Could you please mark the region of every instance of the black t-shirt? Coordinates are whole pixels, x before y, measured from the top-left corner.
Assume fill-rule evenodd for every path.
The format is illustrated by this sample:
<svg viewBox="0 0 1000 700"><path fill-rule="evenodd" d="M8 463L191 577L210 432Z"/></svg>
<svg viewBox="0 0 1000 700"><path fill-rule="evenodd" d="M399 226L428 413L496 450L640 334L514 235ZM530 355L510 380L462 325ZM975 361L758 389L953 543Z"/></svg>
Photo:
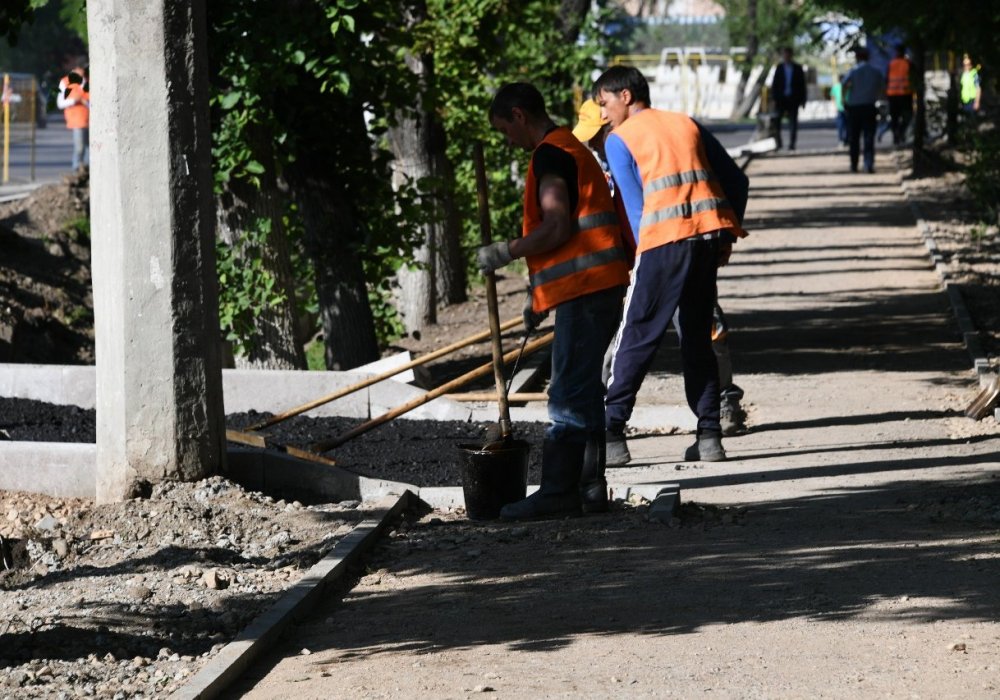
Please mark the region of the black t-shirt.
<svg viewBox="0 0 1000 700"><path fill-rule="evenodd" d="M571 216L577 211L579 193L576 161L572 155L558 147L548 143L543 143L535 149L531 164L536 183L536 190L534 194L539 203L539 187L544 175L553 175L565 181L568 190Z"/></svg>

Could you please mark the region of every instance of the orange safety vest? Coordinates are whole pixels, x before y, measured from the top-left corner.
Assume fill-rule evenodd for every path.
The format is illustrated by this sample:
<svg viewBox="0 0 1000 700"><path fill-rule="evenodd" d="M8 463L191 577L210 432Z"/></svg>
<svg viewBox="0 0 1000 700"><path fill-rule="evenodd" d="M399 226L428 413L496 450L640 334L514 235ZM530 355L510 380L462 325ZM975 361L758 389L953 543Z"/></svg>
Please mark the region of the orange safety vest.
<svg viewBox="0 0 1000 700"><path fill-rule="evenodd" d="M899 96L910 95L912 92L910 85L910 62L905 58L895 58L889 63L886 93L889 96Z"/></svg>
<svg viewBox="0 0 1000 700"><path fill-rule="evenodd" d="M69 83L68 76L60 82L59 89L63 92L68 86L70 90L67 99L80 101L84 103L75 104L63 110L67 128L70 129L89 128L89 93L83 90L83 86L78 83Z"/></svg>
<svg viewBox="0 0 1000 700"><path fill-rule="evenodd" d="M636 162L643 185L643 208L638 239L638 253L680 240L725 229L740 237L746 235L718 180L711 169L700 136L697 124L687 115L647 108L630 117L613 131L626 145Z"/></svg>
<svg viewBox="0 0 1000 700"><path fill-rule="evenodd" d="M534 312L543 312L573 298L628 283L628 268L622 242L619 221L603 171L593 156L565 126L550 131L539 144L550 144L570 154L576 162L578 199L575 215L576 230L566 242L550 251L526 257L532 291L532 304ZM533 167L529 166L526 180L523 219L523 236L527 235L541 224L543 216L537 197L537 185Z"/></svg>

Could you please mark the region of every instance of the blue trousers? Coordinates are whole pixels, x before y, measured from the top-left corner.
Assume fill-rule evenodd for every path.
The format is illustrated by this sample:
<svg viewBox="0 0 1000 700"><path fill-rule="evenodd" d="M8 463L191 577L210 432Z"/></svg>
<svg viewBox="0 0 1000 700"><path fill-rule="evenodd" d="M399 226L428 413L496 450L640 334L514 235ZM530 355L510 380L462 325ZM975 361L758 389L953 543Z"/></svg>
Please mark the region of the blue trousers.
<svg viewBox="0 0 1000 700"><path fill-rule="evenodd" d="M556 307L551 377L548 392L548 410L551 423L546 432L546 439L573 442L585 442L589 433L604 430L604 388L602 380L602 368L604 355L621 318L624 287L618 286L569 300Z"/></svg>
<svg viewBox="0 0 1000 700"><path fill-rule="evenodd" d="M847 106L850 162L852 172L857 170L859 158L859 151L863 151L863 161L865 170L870 171L874 170L875 147L875 136L877 125L877 112L874 105Z"/></svg>
<svg viewBox="0 0 1000 700"><path fill-rule="evenodd" d="M711 332L716 295L718 255L718 240L698 237L656 247L639 255L635 262L632 283L627 292L623 318L613 353L605 403L607 429L619 432L630 418L638 391L676 311L678 318L686 400L698 419L698 430L720 430L720 408L718 366L712 347Z"/></svg>

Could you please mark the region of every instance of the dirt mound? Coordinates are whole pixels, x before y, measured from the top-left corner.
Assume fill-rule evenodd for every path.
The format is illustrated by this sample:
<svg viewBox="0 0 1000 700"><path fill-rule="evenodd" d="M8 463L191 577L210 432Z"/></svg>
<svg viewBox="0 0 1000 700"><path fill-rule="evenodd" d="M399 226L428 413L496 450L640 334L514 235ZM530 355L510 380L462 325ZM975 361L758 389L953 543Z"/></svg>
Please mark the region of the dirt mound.
<svg viewBox="0 0 1000 700"><path fill-rule="evenodd" d="M112 505L7 492L0 495L0 511L6 515L0 530L8 540L13 568L0 572L0 603L9 613L0 642L0 694L12 697L163 697L173 690L314 564L367 514L356 501L310 505L288 502L245 490L218 476L195 483L156 485L150 497Z"/></svg>
<svg viewBox="0 0 1000 700"><path fill-rule="evenodd" d="M89 224L87 217L89 206L89 180L86 171L67 177L60 183L40 187L25 199L0 206L0 298L0 362L31 362L35 363L88 364L94 362L93 306L91 290Z"/></svg>

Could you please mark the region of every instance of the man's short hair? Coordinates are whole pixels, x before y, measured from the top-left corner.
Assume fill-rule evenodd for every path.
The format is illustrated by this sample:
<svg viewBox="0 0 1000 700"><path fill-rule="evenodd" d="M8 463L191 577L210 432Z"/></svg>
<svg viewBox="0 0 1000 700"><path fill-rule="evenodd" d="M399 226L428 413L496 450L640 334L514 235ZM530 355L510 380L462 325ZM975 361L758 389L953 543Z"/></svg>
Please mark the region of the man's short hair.
<svg viewBox="0 0 1000 700"><path fill-rule="evenodd" d="M513 117L513 109L518 108L534 118L544 118L547 114L543 96L532 84L522 82L504 84L496 93L489 109L488 118L492 121L496 116L510 122Z"/></svg>
<svg viewBox="0 0 1000 700"><path fill-rule="evenodd" d="M650 95L648 82L641 72L636 67L617 65L606 70L594 83L594 93L596 97L602 91L618 93L625 89L630 91L634 100L650 106Z"/></svg>
<svg viewBox="0 0 1000 700"><path fill-rule="evenodd" d="M869 56L869 52L866 47L858 46L853 49L857 60L862 61L868 60Z"/></svg>

